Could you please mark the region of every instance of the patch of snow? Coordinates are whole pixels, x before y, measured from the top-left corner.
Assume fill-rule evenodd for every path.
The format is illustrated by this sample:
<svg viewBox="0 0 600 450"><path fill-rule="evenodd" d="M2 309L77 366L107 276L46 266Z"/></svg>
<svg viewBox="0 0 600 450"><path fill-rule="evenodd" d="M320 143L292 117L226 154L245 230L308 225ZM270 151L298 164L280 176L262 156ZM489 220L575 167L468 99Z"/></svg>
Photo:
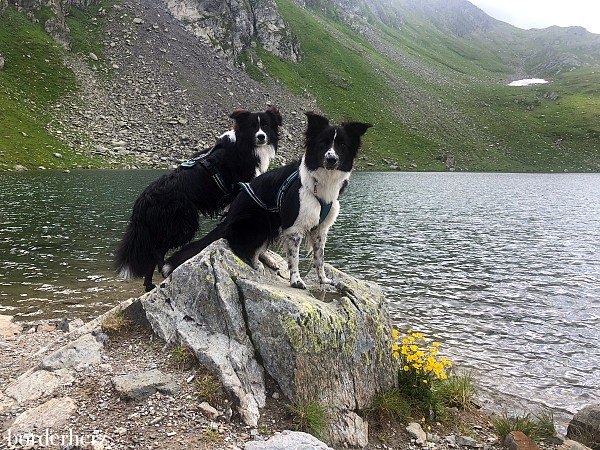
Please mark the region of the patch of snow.
<svg viewBox="0 0 600 450"><path fill-rule="evenodd" d="M544 84L548 83L548 81L543 79L535 78L530 78L532 79L527 79L517 80L512 82L507 85L510 86L528 86L534 84Z"/></svg>

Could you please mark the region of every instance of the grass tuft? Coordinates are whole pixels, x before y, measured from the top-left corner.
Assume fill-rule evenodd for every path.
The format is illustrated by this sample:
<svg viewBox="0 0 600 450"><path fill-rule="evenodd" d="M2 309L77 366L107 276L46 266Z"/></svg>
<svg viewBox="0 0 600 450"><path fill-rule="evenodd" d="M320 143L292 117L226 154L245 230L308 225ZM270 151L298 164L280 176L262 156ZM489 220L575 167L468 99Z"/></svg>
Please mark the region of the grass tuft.
<svg viewBox="0 0 600 450"><path fill-rule="evenodd" d="M176 366L180 370L186 369L191 367L195 361L195 356L192 350L185 344L182 343L177 346L173 348L172 352Z"/></svg>
<svg viewBox="0 0 600 450"><path fill-rule="evenodd" d="M198 397L201 401L205 401L213 406L222 405L224 402L224 396L221 384L216 376L207 370L202 370L197 376L195 390Z"/></svg>
<svg viewBox="0 0 600 450"><path fill-rule="evenodd" d="M378 417L383 418L393 418L401 420L411 417L411 404L396 390L391 391L379 393L375 398L371 407L367 412L367 414L374 414Z"/></svg>
<svg viewBox="0 0 600 450"><path fill-rule="evenodd" d="M296 430L308 433L320 439L324 438L325 429L327 424L327 409L316 401L301 401L289 406L288 409L292 416L292 420Z"/></svg>
<svg viewBox="0 0 600 450"><path fill-rule="evenodd" d="M520 431L530 438L535 441L553 437L556 433L552 412L544 412L533 414L528 413L522 416L510 416L505 412L501 415L492 419L492 423L501 443L503 443L509 433L513 431Z"/></svg>
<svg viewBox="0 0 600 450"><path fill-rule="evenodd" d="M104 332L108 334L111 333L118 333L130 328L134 325L134 322L129 319L125 317L124 313L122 310L114 313L110 315L102 322L101 327Z"/></svg>
<svg viewBox="0 0 600 450"><path fill-rule="evenodd" d="M438 401L447 407L456 407L463 410L469 410L473 408L476 391L472 372L471 371L460 374L451 374L447 378L436 383L433 388Z"/></svg>

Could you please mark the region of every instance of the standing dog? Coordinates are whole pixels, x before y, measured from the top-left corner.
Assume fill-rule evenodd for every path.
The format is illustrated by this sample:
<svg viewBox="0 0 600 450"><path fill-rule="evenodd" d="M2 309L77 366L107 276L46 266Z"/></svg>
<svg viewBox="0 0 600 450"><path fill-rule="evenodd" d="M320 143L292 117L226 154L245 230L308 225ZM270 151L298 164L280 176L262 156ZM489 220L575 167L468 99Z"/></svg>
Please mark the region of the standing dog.
<svg viewBox="0 0 600 450"><path fill-rule="evenodd" d="M282 122L281 116L276 108L272 107L264 112L235 111L230 117L234 120L233 129L222 135L213 149L196 154L195 158L182 164L172 172L163 176L148 186L135 202L130 222L115 255L115 267L124 278L143 277L145 290L150 291L155 287L152 280L155 267L162 269L166 252L170 249L179 247L191 240L199 227L199 213L208 216L215 216L231 201L232 187L235 183L249 181L266 170L277 149L278 141L278 129Z"/></svg>
<svg viewBox="0 0 600 450"><path fill-rule="evenodd" d="M234 253L256 269L261 267L260 259L273 268L274 262L264 254L269 244L280 237L286 249L291 286L304 289L305 285L299 274L299 250L302 237L307 236L312 250L314 263L320 283L330 283L324 272L324 249L328 231L335 221L339 212L338 196L347 183L360 146L361 136L373 125L365 123L349 122L333 127L325 117L307 112L308 124L305 136L305 154L301 160L268 172L247 183L241 183L242 191L232 203L225 220L201 240L188 244L166 261L162 273L167 277L174 269L219 238L226 237Z"/></svg>

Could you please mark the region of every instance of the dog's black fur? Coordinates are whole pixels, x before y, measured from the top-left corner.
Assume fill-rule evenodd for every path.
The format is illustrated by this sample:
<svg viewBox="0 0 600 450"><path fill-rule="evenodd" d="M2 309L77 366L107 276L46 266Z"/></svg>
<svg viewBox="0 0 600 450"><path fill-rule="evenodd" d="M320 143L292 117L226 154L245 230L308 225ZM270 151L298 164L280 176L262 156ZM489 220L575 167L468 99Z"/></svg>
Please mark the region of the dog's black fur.
<svg viewBox="0 0 600 450"><path fill-rule="evenodd" d="M153 289L152 278L155 267L162 269L166 252L191 241L199 226L199 213L208 216L216 216L231 200L231 195L226 194L220 189L206 165L196 163L189 167L180 166L170 173L163 176L148 186L135 202L130 222L115 255L116 270L125 278L144 277L144 286L146 291ZM222 135L214 148L194 155L203 155L208 167L217 170L227 189L239 182L247 182L268 169L269 162L274 155L278 144L278 129L282 122L281 116L277 109L273 107L264 112L235 111L230 117L234 120L233 129Z"/></svg>
<svg viewBox="0 0 600 450"><path fill-rule="evenodd" d="M277 207L275 211L266 209L258 204L247 191L242 191L232 203L224 221L202 239L186 245L167 260L163 269L163 275L167 276L177 267L219 238L225 237L234 253L256 269L261 267L261 260L271 267L276 266L265 253L268 245L280 237L286 249L291 287L306 288L298 269L300 242L306 234L312 249L315 267L321 283L330 283L324 272L324 250L327 233L339 213L338 196L347 183L360 145L361 136L373 125L365 123L349 122L333 127L326 118L313 113L307 113L308 124L305 136L305 153L301 161L297 161L259 176L249 183L251 190L268 208ZM300 173L287 187L277 203L281 187L296 170ZM327 214L321 218L323 204L332 204Z"/></svg>

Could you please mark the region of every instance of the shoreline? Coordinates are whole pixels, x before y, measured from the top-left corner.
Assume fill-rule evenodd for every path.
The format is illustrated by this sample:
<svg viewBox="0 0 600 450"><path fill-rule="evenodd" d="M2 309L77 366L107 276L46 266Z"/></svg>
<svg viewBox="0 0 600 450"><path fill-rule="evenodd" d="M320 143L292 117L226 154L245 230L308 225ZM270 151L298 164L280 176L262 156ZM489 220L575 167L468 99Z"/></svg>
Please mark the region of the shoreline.
<svg viewBox="0 0 600 450"><path fill-rule="evenodd" d="M203 370L197 366L181 367L176 363L173 351L148 330L137 327L118 333L109 333L100 364L80 367L71 379L50 396L52 398L73 398L78 407L77 414L51 432L57 435L76 432L84 436L107 435L106 445L97 448L145 448L147 440L174 448L186 448L192 438L191 429L197 421L203 438L197 442L209 449L241 449L245 443L255 440L266 440L276 432L293 428L286 405L286 401L276 385L270 385L267 405L262 412L261 424L255 429L250 429L234 418L230 421L225 412L208 417L204 411L198 409L201 402L194 391L193 380L199 377ZM82 321L51 323L47 321L28 322L27 329L13 336L0 336L0 352L2 363L0 367L0 383L6 387L33 367L32 360L40 360L46 354L60 347L74 337L80 336L98 326L110 311L85 325ZM475 411L460 411L454 428L441 424L433 425L431 439L440 441L427 448L447 449L453 447L443 442L448 436L477 436L488 450L497 450L503 447L494 436L490 421L492 413L485 400L477 395L481 408ZM157 393L140 402L123 401L115 392L111 379L120 373L132 372L144 368L157 369L174 378L179 386L179 392L172 396ZM399 429L385 420L370 422L371 429L369 444L365 449L414 449L414 438L403 430L406 423ZM7 409L6 397L0 392L0 419L5 433L6 426L14 417L33 405L39 405L49 397L42 395L27 404ZM171 409L183 401L186 410L194 412L194 421L185 421L185 413L170 422ZM227 411L227 399L214 400L217 411ZM173 429L163 434L157 433L161 426L173 422ZM554 450L558 443L544 443L539 446L545 450ZM100 417L104 430L98 430L92 426ZM389 439L395 444L387 448L381 439ZM181 447L173 446L173 437L178 437ZM391 433L389 437L383 438L381 433ZM185 422L185 426L174 426L180 422ZM60 329L71 328L69 333Z"/></svg>

